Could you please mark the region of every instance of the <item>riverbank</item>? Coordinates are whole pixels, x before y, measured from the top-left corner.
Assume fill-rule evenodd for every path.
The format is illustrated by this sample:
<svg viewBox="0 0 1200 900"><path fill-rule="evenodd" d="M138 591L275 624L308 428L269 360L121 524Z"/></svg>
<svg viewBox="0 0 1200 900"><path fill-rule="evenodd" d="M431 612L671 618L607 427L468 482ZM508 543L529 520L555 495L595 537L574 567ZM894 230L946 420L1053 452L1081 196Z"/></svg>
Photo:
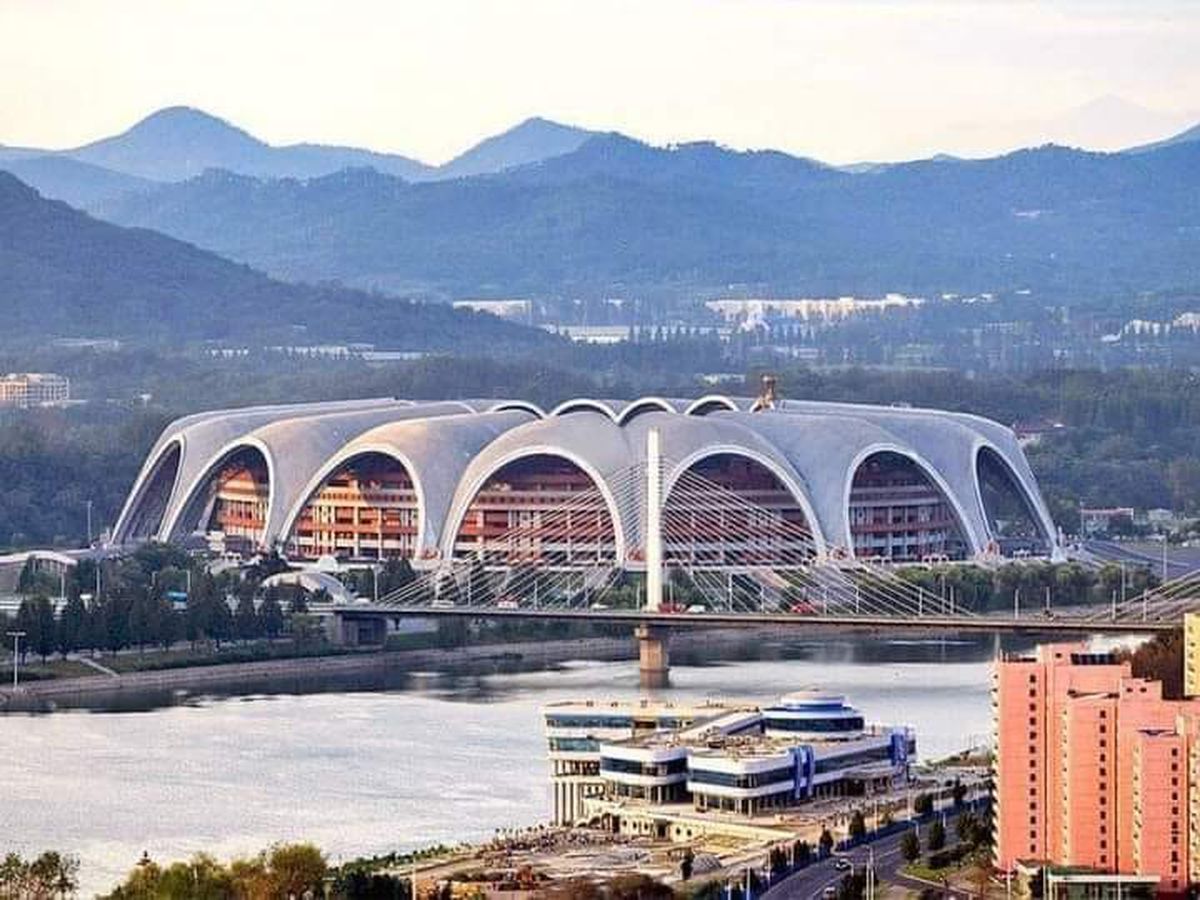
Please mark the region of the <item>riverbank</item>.
<svg viewBox="0 0 1200 900"><path fill-rule="evenodd" d="M450 649L418 649L285 658L122 673L114 676L97 672L83 676L32 681L18 687L0 686L0 711L44 711L117 699L121 694L165 691L193 693L217 693L234 690L252 691L258 686L284 692L301 692L343 677L415 673L429 670L479 674L543 669L577 660L608 662L637 658L637 644L630 638L590 637L533 642L511 642L473 645ZM671 635L671 652L683 655L712 650L726 651L764 640L768 630L737 628L686 631Z"/></svg>

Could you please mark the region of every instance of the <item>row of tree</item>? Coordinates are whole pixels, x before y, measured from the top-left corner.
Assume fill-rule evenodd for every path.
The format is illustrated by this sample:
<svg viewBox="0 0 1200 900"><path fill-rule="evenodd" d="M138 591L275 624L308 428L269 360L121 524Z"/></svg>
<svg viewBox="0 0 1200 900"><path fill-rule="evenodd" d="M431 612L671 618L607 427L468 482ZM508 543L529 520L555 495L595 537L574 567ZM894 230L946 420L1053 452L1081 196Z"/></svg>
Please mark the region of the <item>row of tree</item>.
<svg viewBox="0 0 1200 900"><path fill-rule="evenodd" d="M55 652L65 656L78 651L115 652L129 648L168 647L184 639L194 645L209 641L218 647L225 641L275 638L306 623L307 602L302 590L284 587L262 587L263 579L281 566L270 558L246 570L215 575L177 548L165 545L146 544L130 556L98 562L85 559L62 577L66 598L58 612L47 595L43 575L29 566L21 575L22 590L37 592L23 599L12 622L0 612L0 631L16 630L25 632L21 655L33 653L45 660Z"/></svg>

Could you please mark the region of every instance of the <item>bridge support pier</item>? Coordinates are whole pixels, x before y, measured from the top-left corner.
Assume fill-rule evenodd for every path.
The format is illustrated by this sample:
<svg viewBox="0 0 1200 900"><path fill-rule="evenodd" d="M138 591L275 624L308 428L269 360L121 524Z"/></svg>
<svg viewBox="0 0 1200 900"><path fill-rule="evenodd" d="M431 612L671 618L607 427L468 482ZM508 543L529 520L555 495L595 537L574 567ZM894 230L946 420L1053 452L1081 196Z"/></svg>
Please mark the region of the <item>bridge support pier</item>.
<svg viewBox="0 0 1200 900"><path fill-rule="evenodd" d="M641 688L650 689L662 688L669 685L669 665L668 630L660 626L640 625L634 630L639 647L639 680Z"/></svg>

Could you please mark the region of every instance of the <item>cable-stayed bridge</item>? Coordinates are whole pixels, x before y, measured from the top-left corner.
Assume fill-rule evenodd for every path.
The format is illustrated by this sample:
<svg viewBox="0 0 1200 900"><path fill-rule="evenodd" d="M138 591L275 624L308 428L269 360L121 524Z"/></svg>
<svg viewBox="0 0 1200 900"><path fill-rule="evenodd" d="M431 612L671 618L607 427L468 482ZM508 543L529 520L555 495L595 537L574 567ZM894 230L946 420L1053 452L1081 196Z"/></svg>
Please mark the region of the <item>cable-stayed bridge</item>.
<svg viewBox="0 0 1200 900"><path fill-rule="evenodd" d="M933 591L907 576L901 566L821 552L806 524L686 468L670 485L663 485L663 472L682 470L658 454L657 434L651 431L647 466L632 466L608 480L607 495L595 487L575 493L567 502L541 508L513 527L488 537L419 573L413 581L370 602L337 611L348 616L413 616L585 621L624 623L638 629L645 665L665 629L680 627L755 626L809 629L839 627L973 631L1034 631L1052 633L1151 633L1180 627L1185 611L1200 611L1200 572L1186 574L1138 596L1097 606L1051 609L1047 599L1015 597L1011 611L974 611L950 590ZM613 504L630 504L642 525L645 540L618 565L609 510ZM665 668L665 646L658 647Z"/></svg>

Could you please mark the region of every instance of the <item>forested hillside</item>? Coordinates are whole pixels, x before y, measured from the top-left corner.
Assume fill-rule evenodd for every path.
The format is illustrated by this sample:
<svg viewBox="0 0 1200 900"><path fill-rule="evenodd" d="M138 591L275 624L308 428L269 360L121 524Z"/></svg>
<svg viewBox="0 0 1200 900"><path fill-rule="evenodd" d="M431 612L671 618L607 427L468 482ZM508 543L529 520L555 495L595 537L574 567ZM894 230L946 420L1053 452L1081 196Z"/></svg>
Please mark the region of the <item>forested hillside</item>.
<svg viewBox="0 0 1200 900"><path fill-rule="evenodd" d="M94 219L62 203L46 200L13 176L0 171L0 309L4 309L3 341L85 335L177 344L205 340L262 340L279 343L326 343L341 340L380 341L397 348L419 350L476 347L485 342L496 349L537 346L555 340L544 333L501 321L493 317L330 286L305 286L278 282L256 271L180 241L147 230L123 228Z"/></svg>
<svg viewBox="0 0 1200 900"><path fill-rule="evenodd" d="M857 175L775 152L738 153L706 143L659 149L614 134L592 137L572 153L490 176L417 184L368 170L350 170L307 181L255 179L219 171L97 205L96 213L119 223L152 227L290 279L313 281L332 278L400 293L438 296L540 294L690 297L738 289L778 295L878 295L891 290L921 294L1029 291L1037 299L1076 302L1200 284L1200 142L1184 142L1137 154L1101 154L1048 146L985 160L931 159Z"/></svg>

